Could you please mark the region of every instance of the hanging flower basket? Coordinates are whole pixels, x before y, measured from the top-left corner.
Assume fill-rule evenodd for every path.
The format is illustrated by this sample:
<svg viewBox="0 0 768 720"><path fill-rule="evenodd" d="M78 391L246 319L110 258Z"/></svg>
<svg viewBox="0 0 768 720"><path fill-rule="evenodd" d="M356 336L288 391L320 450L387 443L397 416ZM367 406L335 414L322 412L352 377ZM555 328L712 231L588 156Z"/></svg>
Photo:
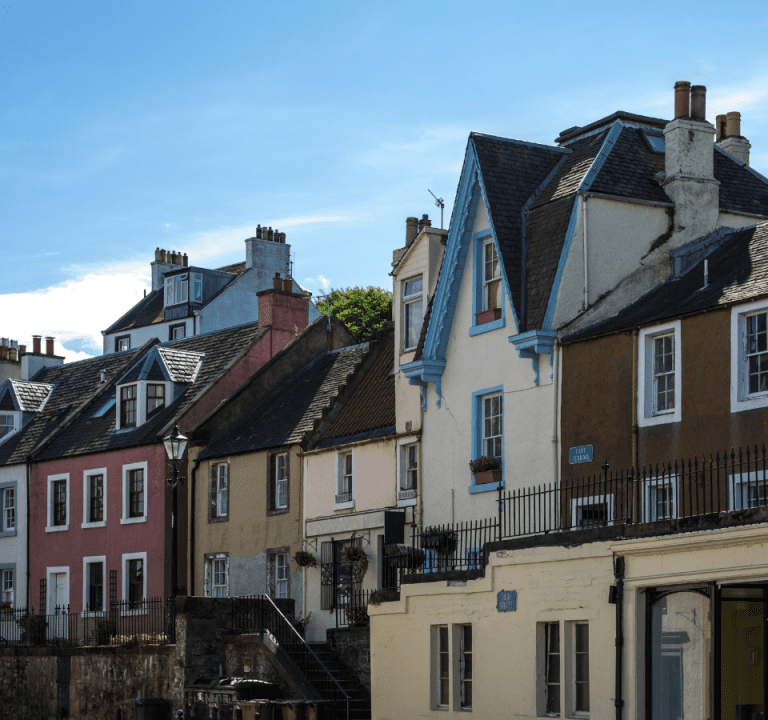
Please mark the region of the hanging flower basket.
<svg viewBox="0 0 768 720"><path fill-rule="evenodd" d="M341 563L344 568L351 570L354 582L360 582L366 573L368 566L368 557L362 548L352 545L345 545L342 551Z"/></svg>
<svg viewBox="0 0 768 720"><path fill-rule="evenodd" d="M403 544L390 544L385 547L385 555L388 559L389 563L394 567L413 569L419 568L424 564L425 558L423 550Z"/></svg>
<svg viewBox="0 0 768 720"><path fill-rule="evenodd" d="M10 601L4 601L0 603L0 615L8 615L12 614L13 610L12 606Z"/></svg>
<svg viewBox="0 0 768 720"><path fill-rule="evenodd" d="M421 546L423 549L434 550L439 553L444 554L452 554L456 548L457 541L456 534L449 530L437 528L429 527L423 530L421 536Z"/></svg>
<svg viewBox="0 0 768 720"><path fill-rule="evenodd" d="M293 557L294 560L298 566L303 567L313 567L313 568L317 566L317 562L313 554L307 551L303 550L297 550Z"/></svg>

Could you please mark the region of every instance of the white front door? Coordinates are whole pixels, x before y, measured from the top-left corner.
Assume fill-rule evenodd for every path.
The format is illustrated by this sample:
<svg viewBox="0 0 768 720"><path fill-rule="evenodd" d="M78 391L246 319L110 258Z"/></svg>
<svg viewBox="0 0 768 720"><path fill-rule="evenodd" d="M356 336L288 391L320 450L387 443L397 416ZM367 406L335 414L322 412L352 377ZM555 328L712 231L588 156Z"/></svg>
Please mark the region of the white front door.
<svg viewBox="0 0 768 720"><path fill-rule="evenodd" d="M47 613L49 616L56 615L49 618L48 633L50 637L67 637L68 618L67 613L69 601L69 585L67 572L51 572L49 576L48 606Z"/></svg>

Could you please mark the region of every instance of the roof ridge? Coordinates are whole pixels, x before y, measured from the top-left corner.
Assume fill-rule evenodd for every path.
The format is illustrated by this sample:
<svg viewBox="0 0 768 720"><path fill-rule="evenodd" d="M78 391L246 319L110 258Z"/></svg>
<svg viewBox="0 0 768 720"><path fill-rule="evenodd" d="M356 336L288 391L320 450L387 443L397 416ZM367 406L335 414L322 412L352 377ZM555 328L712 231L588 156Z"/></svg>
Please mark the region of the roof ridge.
<svg viewBox="0 0 768 720"><path fill-rule="evenodd" d="M470 138L479 137L487 138L524 146L549 150L559 152L568 152L569 148L560 147L556 145L550 145L501 136L473 131L470 134Z"/></svg>
<svg viewBox="0 0 768 720"><path fill-rule="evenodd" d="M715 150L718 150L728 158L751 173L762 182L768 185L768 178L743 161L740 160L725 150L716 143L714 143Z"/></svg>
<svg viewBox="0 0 768 720"><path fill-rule="evenodd" d="M616 120L611 126L604 139L600 149L596 155L589 169L585 174L576 192L581 193L588 192L592 184L596 179L610 153L613 149L619 137L626 126L621 120Z"/></svg>

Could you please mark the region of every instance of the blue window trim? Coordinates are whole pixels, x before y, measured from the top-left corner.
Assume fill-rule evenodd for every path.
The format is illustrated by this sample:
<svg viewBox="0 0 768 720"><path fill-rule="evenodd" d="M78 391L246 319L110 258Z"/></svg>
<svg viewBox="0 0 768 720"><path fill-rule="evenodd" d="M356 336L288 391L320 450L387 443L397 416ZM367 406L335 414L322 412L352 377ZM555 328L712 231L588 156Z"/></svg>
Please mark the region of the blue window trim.
<svg viewBox="0 0 768 720"><path fill-rule="evenodd" d="M18 502L19 496L17 484L17 481L8 481L0 483L0 538L8 537L12 537L17 535L19 521ZM10 487L14 489L14 497L16 513L16 523L14 528L10 530L6 530L4 526L5 517L4 508L2 507L3 497L3 490ZM0 569L4 567L0 564Z"/></svg>
<svg viewBox="0 0 768 720"><path fill-rule="evenodd" d="M483 397L491 394L500 392L503 398L503 385L483 389L472 393L472 461L482 455L482 410L481 405ZM505 471L504 452L504 444L502 440L502 478L500 483L490 483L476 486L474 476L470 474L471 482L467 491L472 494L494 491L498 491L499 487L505 488L504 475ZM504 410L502 405L502 411L503 433L506 426L503 421L504 417Z"/></svg>
<svg viewBox="0 0 768 720"><path fill-rule="evenodd" d="M14 599L13 606L19 608L19 575L17 571L17 563L6 563L0 562L0 595L2 592L2 575L1 571L6 570L12 570L13 574L13 587Z"/></svg>
<svg viewBox="0 0 768 720"><path fill-rule="evenodd" d="M482 569L482 547L474 547L472 548L466 548L465 554L466 558L466 568L469 570L475 570Z"/></svg>
<svg viewBox="0 0 768 720"><path fill-rule="evenodd" d="M489 237L496 244L491 228L487 228L474 234L473 239L473 309L472 322L469 328L469 335L474 336L504 327L506 323L504 296L502 292L501 316L498 320L480 325L476 324L476 316L482 309L484 258L483 249L486 241ZM496 250L500 263L501 255L497 245ZM505 280L501 278L503 286Z"/></svg>

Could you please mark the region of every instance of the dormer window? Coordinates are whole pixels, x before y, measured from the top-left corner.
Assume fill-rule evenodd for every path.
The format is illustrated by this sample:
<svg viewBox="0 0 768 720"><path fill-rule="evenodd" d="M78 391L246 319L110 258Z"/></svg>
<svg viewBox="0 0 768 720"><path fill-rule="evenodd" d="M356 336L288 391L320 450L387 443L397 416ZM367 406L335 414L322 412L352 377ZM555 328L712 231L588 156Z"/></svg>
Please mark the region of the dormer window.
<svg viewBox="0 0 768 720"><path fill-rule="evenodd" d="M165 384L147 384L146 414L148 419L156 412L165 406Z"/></svg>
<svg viewBox="0 0 768 720"><path fill-rule="evenodd" d="M0 413L0 438L6 435L10 435L15 429L15 414L11 413Z"/></svg>
<svg viewBox="0 0 768 720"><path fill-rule="evenodd" d="M121 428L135 427L137 423L136 413L137 401L137 385L131 385L120 388L120 424Z"/></svg>
<svg viewBox="0 0 768 720"><path fill-rule="evenodd" d="M494 243L492 237L484 242L483 253L484 257L483 278L483 310L500 308L501 292L500 294L501 282L501 271Z"/></svg>
<svg viewBox="0 0 768 720"><path fill-rule="evenodd" d="M189 302L190 296L190 274L192 283L192 302L198 303L202 302L202 274L198 273L185 273L165 278L165 306L168 307Z"/></svg>

